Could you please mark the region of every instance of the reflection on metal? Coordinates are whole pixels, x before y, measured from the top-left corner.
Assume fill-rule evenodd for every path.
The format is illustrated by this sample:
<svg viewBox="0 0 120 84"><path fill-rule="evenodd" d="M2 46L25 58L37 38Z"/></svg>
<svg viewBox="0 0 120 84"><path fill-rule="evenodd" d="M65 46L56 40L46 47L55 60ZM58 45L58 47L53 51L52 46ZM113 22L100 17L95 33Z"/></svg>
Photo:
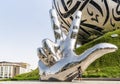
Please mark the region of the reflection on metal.
<svg viewBox="0 0 120 84"><path fill-rule="evenodd" d="M120 36L117 34L112 34L111 37L114 38Z"/></svg>
<svg viewBox="0 0 120 84"><path fill-rule="evenodd" d="M51 17L52 25L54 32L55 38L55 42L50 41L52 40L47 39L43 40L43 46L40 48L38 48L38 55L40 59L38 63L39 65L40 76L41 80L53 80L66 81L70 81L78 74L77 69L80 65L83 72L84 72L87 67L94 61L105 54L116 51L117 49L117 47L115 45L107 43L102 43L98 44L87 50L80 55L77 55L74 51L76 43L77 36L79 31L79 27L81 20L82 13L79 11L77 11L73 19L73 21L70 28L67 36L65 38L63 32L61 31L61 27L57 17L56 11L55 9L51 9L50 12Z"/></svg>

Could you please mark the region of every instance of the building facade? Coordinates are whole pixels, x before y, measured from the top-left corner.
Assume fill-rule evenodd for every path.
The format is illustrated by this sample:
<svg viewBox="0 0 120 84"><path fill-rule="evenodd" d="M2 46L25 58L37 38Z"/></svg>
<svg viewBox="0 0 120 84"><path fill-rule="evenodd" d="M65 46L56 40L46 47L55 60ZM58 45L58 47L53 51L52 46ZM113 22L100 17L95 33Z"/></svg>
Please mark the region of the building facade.
<svg viewBox="0 0 120 84"><path fill-rule="evenodd" d="M22 63L21 61L21 63L13 62L8 62L2 61L4 62L0 62L0 78L11 78L19 74L22 74L30 71L30 65L26 63Z"/></svg>

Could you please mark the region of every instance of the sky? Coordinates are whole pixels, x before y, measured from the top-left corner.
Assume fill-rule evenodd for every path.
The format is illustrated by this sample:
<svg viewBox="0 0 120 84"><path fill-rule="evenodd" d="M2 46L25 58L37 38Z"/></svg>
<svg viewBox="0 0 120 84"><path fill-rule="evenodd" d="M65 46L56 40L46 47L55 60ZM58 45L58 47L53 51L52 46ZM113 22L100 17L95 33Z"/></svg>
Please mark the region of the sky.
<svg viewBox="0 0 120 84"><path fill-rule="evenodd" d="M25 62L30 64L32 69L33 69L37 68L38 64L38 60L39 60L37 56L37 48L42 46L41 43L42 40L46 38L48 38L54 41L54 37L53 32L51 25L49 13L49 11L52 7L52 0L0 0L0 61L17 62Z"/></svg>

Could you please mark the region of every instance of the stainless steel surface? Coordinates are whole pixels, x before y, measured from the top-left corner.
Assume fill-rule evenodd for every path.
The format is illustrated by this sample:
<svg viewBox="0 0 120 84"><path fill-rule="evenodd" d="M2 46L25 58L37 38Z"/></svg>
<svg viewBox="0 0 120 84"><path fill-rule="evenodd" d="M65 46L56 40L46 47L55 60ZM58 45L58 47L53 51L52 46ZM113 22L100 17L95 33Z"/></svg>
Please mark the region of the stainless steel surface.
<svg viewBox="0 0 120 84"><path fill-rule="evenodd" d="M84 52L80 55L77 55L74 51L78 34L79 30L79 26L81 21L82 13L79 11L78 10L74 16L73 21L69 29L68 35L64 37L62 30L61 32L61 27L57 17L57 14L55 9L51 9L50 12L51 17L52 25L54 31L55 39L56 41L54 42L48 39L43 40L43 44L42 48L38 48L38 55L40 59L38 63L39 65L40 76L41 80L50 80L67 81L71 81L78 73L77 69L80 65L83 73L89 65L97 59L104 55L105 54L112 52L115 52L117 50L117 46L114 45L109 43L101 43L94 46Z"/></svg>

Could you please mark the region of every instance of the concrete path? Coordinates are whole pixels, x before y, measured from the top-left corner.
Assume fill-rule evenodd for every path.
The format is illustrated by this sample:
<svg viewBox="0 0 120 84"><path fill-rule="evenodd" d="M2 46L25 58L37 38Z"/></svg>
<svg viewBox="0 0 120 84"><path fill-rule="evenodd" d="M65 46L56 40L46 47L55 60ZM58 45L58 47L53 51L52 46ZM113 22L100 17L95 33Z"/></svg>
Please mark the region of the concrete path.
<svg viewBox="0 0 120 84"><path fill-rule="evenodd" d="M0 83L1 84L120 84L120 81L88 81L82 80L84 81L80 81L66 82L47 82L33 81L11 81L3 82L5 81L1 82Z"/></svg>

